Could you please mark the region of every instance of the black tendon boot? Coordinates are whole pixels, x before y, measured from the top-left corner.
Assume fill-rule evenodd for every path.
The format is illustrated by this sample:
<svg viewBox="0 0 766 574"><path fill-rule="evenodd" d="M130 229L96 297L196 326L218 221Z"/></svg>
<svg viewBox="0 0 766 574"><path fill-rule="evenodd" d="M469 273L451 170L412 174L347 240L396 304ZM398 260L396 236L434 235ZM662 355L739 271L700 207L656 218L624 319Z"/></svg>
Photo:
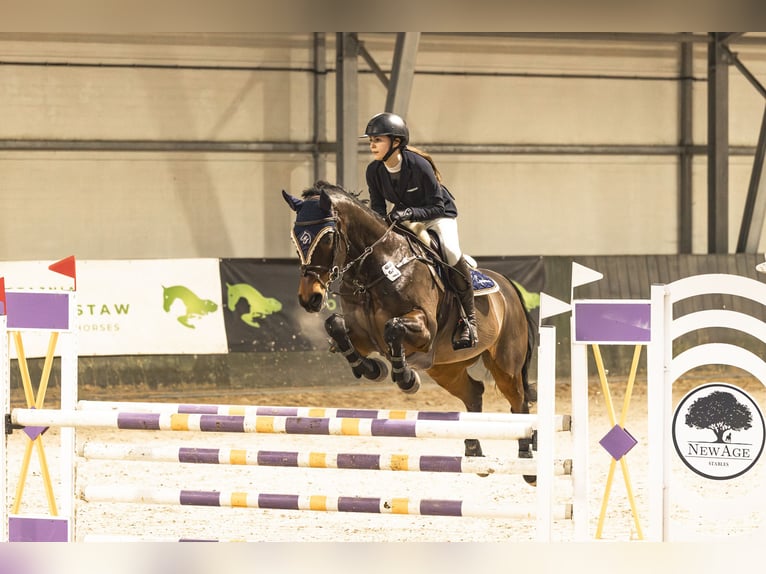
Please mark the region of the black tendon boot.
<svg viewBox="0 0 766 574"><path fill-rule="evenodd" d="M465 258L461 258L450 270L450 278L462 306L465 318L461 318L453 338L453 349L456 350L475 347L477 343L477 332L474 302L474 292L469 267Z"/></svg>

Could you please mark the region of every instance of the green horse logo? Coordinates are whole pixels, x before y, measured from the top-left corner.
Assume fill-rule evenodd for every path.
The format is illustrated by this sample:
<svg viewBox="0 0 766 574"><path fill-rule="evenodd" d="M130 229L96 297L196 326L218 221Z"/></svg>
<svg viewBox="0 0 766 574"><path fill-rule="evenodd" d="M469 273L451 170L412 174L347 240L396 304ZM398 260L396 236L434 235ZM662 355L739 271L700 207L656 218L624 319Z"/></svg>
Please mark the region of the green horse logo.
<svg viewBox="0 0 766 574"><path fill-rule="evenodd" d="M526 290L522 284L514 280L513 282L519 290L522 296L525 305L528 311L530 311L540 306L540 293L534 293Z"/></svg>
<svg viewBox="0 0 766 574"><path fill-rule="evenodd" d="M196 294L186 287L181 285L176 285L169 287L163 287L163 308L165 312L170 312L171 307L176 300L180 301L184 306L186 312L176 318L185 327L193 329L197 327L189 322L204 316L217 310L219 305L210 300L200 298Z"/></svg>
<svg viewBox="0 0 766 574"><path fill-rule="evenodd" d="M249 304L249 312L241 315L240 319L247 324L256 328L261 327L256 319L261 319L273 313L281 311L282 305L280 301L274 298L265 297L256 289L247 283L227 284L227 289L228 309L233 312L236 308L238 302L243 299Z"/></svg>

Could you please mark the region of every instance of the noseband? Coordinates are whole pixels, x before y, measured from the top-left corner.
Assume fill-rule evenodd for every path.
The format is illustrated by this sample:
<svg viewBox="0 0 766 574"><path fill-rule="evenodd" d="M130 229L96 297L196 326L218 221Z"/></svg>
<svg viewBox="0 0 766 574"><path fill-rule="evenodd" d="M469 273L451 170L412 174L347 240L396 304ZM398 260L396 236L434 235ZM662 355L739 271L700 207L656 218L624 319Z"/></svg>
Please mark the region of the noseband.
<svg viewBox="0 0 766 574"><path fill-rule="evenodd" d="M338 267L335 263L338 249L337 232L337 217L329 216L319 219L295 222L291 235L301 261L300 270L303 277L309 276L313 277L319 282L323 289L327 290L329 284L338 276ZM320 240L327 234L332 234L332 256L330 265L322 265L312 264L311 260ZM329 278L326 284L321 278L322 274L329 274Z"/></svg>

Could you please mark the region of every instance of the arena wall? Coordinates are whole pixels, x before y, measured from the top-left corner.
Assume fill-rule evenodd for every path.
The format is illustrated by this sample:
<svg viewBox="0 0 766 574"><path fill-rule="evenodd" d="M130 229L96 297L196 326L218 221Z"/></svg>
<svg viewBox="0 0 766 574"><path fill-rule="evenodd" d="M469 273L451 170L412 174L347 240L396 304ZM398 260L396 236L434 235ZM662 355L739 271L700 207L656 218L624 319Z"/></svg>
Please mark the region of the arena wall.
<svg viewBox="0 0 766 574"><path fill-rule="evenodd" d="M317 171L335 179L335 156L331 153L312 154L312 140L335 142L335 37L327 33L323 73L314 73L312 34L194 35L27 35L0 35L0 110L0 161L4 192L0 198L5 223L0 230L0 260L55 259L72 253L81 259L216 257L292 257L288 231L291 218L278 193L284 188L296 193L309 184ZM423 148L447 144L601 145L677 146L680 50L676 44L600 42L422 35L408 116L413 143ZM448 185L459 200L463 249L475 255L591 255L674 254L677 250L678 158L672 155L443 153L436 157ZM755 146L763 110L762 97L734 68L730 74L730 145ZM733 251L752 165L752 155L734 155L730 159L729 244ZM695 44L693 78L694 145L705 146L707 53L705 44ZM706 252L706 157L698 151L693 164L693 251ZM359 128L385 105L385 87L359 58ZM360 40L382 69L390 70L395 34L360 34ZM766 48L743 43L737 54L757 78L766 70ZM325 109L314 112L315 78L323 81ZM359 182L368 159L360 143ZM313 133L314 120L324 119L327 133ZM248 144L273 145L270 151L248 149Z"/></svg>

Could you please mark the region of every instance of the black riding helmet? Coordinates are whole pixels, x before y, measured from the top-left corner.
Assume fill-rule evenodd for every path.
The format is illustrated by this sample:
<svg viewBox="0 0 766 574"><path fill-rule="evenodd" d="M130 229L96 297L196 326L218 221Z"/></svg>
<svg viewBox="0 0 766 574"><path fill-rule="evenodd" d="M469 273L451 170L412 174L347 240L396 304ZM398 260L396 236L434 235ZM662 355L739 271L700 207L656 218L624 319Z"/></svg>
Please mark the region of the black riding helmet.
<svg viewBox="0 0 766 574"><path fill-rule="evenodd" d="M388 135L393 139L400 138L400 142L399 146L391 148L384 158L384 162L397 149L406 146L409 140L409 131L404 119L396 114L387 112L383 112L375 115L369 120L364 134L359 138Z"/></svg>

